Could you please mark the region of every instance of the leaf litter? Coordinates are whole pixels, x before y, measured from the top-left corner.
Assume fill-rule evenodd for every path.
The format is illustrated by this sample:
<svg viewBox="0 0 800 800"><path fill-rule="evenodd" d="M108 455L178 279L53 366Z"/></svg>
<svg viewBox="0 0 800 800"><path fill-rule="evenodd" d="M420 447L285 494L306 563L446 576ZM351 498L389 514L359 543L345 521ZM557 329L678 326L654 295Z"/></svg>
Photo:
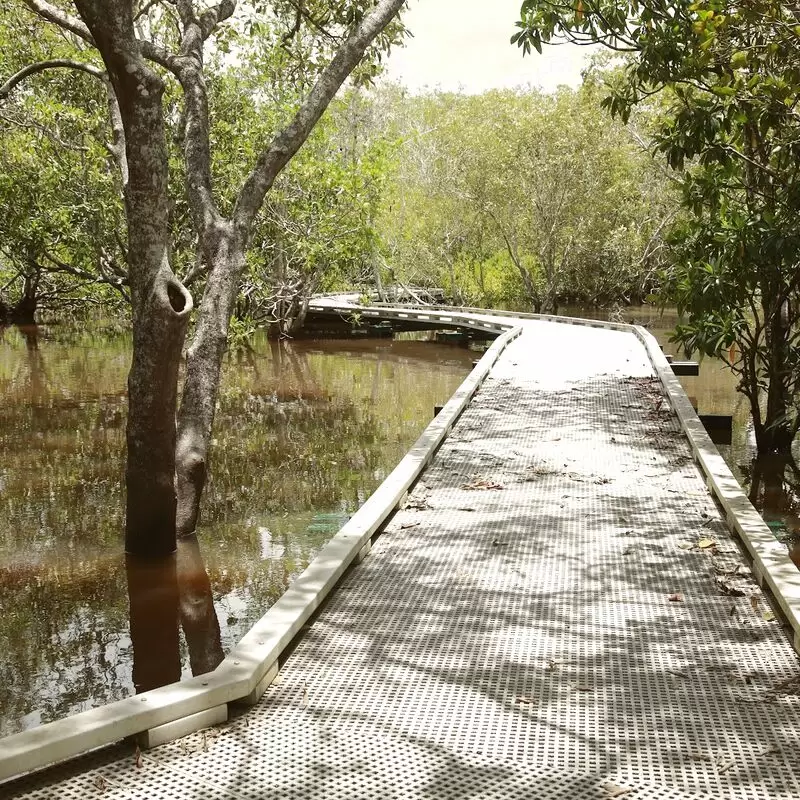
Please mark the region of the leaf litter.
<svg viewBox="0 0 800 800"><path fill-rule="evenodd" d="M500 490L505 489L504 485L491 479L476 479L460 485L461 490Z"/></svg>

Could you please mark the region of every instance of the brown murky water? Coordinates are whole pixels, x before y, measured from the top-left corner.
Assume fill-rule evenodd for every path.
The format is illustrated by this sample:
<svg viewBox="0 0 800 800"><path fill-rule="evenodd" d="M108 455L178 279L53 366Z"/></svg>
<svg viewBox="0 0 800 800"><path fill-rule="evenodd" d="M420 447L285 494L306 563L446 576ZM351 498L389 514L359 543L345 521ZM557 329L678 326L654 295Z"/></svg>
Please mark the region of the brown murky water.
<svg viewBox="0 0 800 800"><path fill-rule="evenodd" d="M198 538L182 543L175 557L155 566L127 561L122 553L122 489L125 399L124 390L129 360L129 339L54 326L38 332L0 329L0 735L6 735L194 673L210 670L264 612L397 463L432 417L434 405L445 403L466 375L476 354L464 348L414 340L308 341L277 346L257 339L253 352L229 359L218 412L210 480Z"/></svg>

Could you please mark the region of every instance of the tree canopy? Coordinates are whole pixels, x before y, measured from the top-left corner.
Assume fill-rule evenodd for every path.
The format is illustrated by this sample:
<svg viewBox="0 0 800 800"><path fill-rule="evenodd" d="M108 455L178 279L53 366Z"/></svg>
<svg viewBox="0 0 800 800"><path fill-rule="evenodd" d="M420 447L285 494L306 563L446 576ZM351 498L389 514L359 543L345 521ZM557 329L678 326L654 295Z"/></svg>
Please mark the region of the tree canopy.
<svg viewBox="0 0 800 800"><path fill-rule="evenodd" d="M480 304L519 303L536 310L551 310L568 301L595 304L627 303L641 299L651 287L657 248L651 245L675 204L668 184L643 147L634 126L604 118L596 85L591 81L576 91L564 88L552 96L534 90L494 91L474 96L435 93L421 97L396 100L402 143L396 156L397 170L385 206L383 228L389 264L413 280L435 275L455 298Z"/></svg>

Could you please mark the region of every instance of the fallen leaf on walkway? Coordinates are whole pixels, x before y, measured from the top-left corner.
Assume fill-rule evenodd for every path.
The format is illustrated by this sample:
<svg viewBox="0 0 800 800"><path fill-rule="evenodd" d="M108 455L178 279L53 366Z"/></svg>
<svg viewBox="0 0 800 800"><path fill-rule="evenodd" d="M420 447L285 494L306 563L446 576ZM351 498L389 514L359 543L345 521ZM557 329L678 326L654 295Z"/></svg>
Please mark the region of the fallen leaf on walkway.
<svg viewBox="0 0 800 800"><path fill-rule="evenodd" d="M409 522L405 523L402 523L400 526L401 529L407 529L419 526L421 524L418 522Z"/></svg>
<svg viewBox="0 0 800 800"><path fill-rule="evenodd" d="M610 782L603 784L603 789L608 793L609 797L615 798L620 797L633 791L633 788L620 786Z"/></svg>
<svg viewBox="0 0 800 800"><path fill-rule="evenodd" d="M135 761L135 765L137 769L141 769L143 765L143 760L141 750L137 744L134 755Z"/></svg>
<svg viewBox="0 0 800 800"><path fill-rule="evenodd" d="M671 668L667 668L667 672L678 677L685 678L689 677L687 673L680 670Z"/></svg>
<svg viewBox="0 0 800 800"><path fill-rule="evenodd" d="M775 615L772 611L768 610L763 612L761 616L763 620L768 622L772 621L776 619Z"/></svg>
<svg viewBox="0 0 800 800"><path fill-rule="evenodd" d="M479 479L460 485L461 490L500 490L505 488L503 485L495 481L487 479Z"/></svg>
<svg viewBox="0 0 800 800"><path fill-rule="evenodd" d="M758 612L760 603L759 597L756 595L750 595L750 603L753 611Z"/></svg>
<svg viewBox="0 0 800 800"><path fill-rule="evenodd" d="M697 546L702 549L706 549L717 546L717 542L715 540L707 538L702 538L697 542Z"/></svg>
<svg viewBox="0 0 800 800"><path fill-rule="evenodd" d="M800 676L793 676L774 685L767 693L771 697L776 698L779 696L796 696L800 695Z"/></svg>
<svg viewBox="0 0 800 800"><path fill-rule="evenodd" d="M531 704L534 702L533 698L526 696L517 696L515 701L519 704Z"/></svg>
<svg viewBox="0 0 800 800"><path fill-rule="evenodd" d="M574 688L578 691L583 692L588 692L592 691L594 687L590 685L586 684L575 684Z"/></svg>
<svg viewBox="0 0 800 800"><path fill-rule="evenodd" d="M96 787L101 793L105 792L107 788L107 784L103 776L97 776L94 781Z"/></svg>
<svg viewBox="0 0 800 800"><path fill-rule="evenodd" d="M681 549L685 550L689 550L693 549L694 545L690 542L684 541L677 543L678 548Z"/></svg>
<svg viewBox="0 0 800 800"><path fill-rule="evenodd" d="M671 602L682 602L684 598L683 593L673 593L668 596L668 600Z"/></svg>
<svg viewBox="0 0 800 800"><path fill-rule="evenodd" d="M301 708L305 709L308 705L309 700L308 687L304 685L303 689L303 693L300 706Z"/></svg>
<svg viewBox="0 0 800 800"><path fill-rule="evenodd" d="M471 507L459 507L455 510L467 512L475 512L476 510L475 508Z"/></svg>
<svg viewBox="0 0 800 800"><path fill-rule="evenodd" d="M717 770L719 774L723 774L729 770L733 766L735 762L733 759L728 759L721 761L717 762Z"/></svg>
<svg viewBox="0 0 800 800"><path fill-rule="evenodd" d="M430 510L432 507L426 498L411 498L406 502L405 508L411 510Z"/></svg>
<svg viewBox="0 0 800 800"><path fill-rule="evenodd" d="M522 482L527 482L534 481L536 478L560 474L561 470L547 465L540 465L527 467L524 476L519 480Z"/></svg>
<svg viewBox="0 0 800 800"><path fill-rule="evenodd" d="M731 596L744 596L745 592L739 587L735 585L726 577L715 576L715 584L721 593Z"/></svg>

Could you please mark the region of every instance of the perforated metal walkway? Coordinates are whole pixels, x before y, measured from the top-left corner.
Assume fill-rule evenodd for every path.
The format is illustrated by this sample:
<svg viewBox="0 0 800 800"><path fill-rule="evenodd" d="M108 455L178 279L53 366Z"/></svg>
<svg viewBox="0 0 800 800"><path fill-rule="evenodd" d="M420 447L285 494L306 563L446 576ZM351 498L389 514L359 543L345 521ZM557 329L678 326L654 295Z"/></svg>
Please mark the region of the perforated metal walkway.
<svg viewBox="0 0 800 800"><path fill-rule="evenodd" d="M689 455L689 449L636 337L627 333L531 321L500 360L409 498L363 564L353 569L304 635L258 706L226 725L136 756L123 745L27 780L0 787L8 798L253 798L382 798L659 798L800 798L800 669L778 622L764 620L767 603L751 580Z"/></svg>

